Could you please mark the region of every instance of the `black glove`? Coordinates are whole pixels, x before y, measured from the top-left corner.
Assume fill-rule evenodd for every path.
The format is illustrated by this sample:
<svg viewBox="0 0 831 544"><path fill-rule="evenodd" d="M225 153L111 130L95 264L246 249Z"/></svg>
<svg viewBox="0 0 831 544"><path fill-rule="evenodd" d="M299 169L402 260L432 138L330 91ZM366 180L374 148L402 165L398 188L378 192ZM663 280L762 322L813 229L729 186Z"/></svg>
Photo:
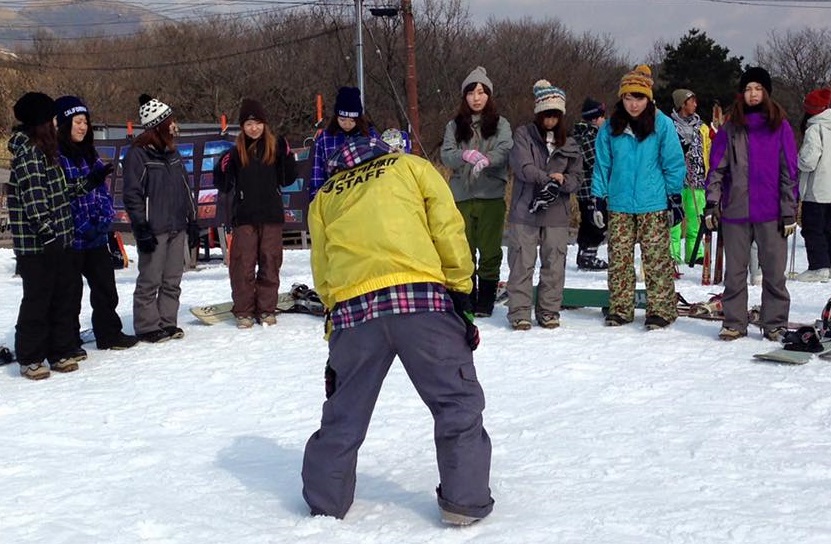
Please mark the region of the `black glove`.
<svg viewBox="0 0 831 544"><path fill-rule="evenodd" d="M606 226L606 200L602 198L593 197L590 201L588 209L591 212L592 222L598 229L604 229Z"/></svg>
<svg viewBox="0 0 831 544"><path fill-rule="evenodd" d="M717 230L720 219L720 212L718 202L707 201L703 214L704 218L704 224L707 230L712 231L710 232Z"/></svg>
<svg viewBox="0 0 831 544"><path fill-rule="evenodd" d="M559 195L560 184L552 180L541 186L536 186L534 196L529 206L529 213L535 213L546 209L553 203L558 199Z"/></svg>
<svg viewBox="0 0 831 544"><path fill-rule="evenodd" d="M465 339L471 350L475 350L478 346L480 341L479 331L474 322L473 310L469 295L456 291L447 290L453 302L454 310L462 319L465 324L466 329L465 334Z"/></svg>
<svg viewBox="0 0 831 544"><path fill-rule="evenodd" d="M201 234L200 229L196 221L188 221L187 227L188 247L191 249L195 249L199 247Z"/></svg>
<svg viewBox="0 0 831 544"><path fill-rule="evenodd" d="M668 197L668 215L670 222L670 227L674 227L682 222L684 217L682 198L680 194L673 194Z"/></svg>
<svg viewBox="0 0 831 544"><path fill-rule="evenodd" d="M134 226L134 234L138 251L142 253L152 253L158 244L158 242L149 223L144 222Z"/></svg>
<svg viewBox="0 0 831 544"><path fill-rule="evenodd" d="M87 230L83 232L82 237L86 241L91 242L95 240L100 234L100 232L97 225L91 225Z"/></svg>
<svg viewBox="0 0 831 544"><path fill-rule="evenodd" d="M86 177L85 190L90 191L103 184L107 176L111 174L114 170L114 165L111 163L107 163L101 168L93 171Z"/></svg>

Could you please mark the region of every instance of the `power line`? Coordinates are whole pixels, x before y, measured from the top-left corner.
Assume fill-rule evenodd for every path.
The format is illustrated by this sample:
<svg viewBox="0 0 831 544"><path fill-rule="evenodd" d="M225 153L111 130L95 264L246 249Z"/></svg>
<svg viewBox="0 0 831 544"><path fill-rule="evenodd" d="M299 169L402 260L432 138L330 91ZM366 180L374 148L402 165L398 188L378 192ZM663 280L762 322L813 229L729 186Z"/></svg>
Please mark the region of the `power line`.
<svg viewBox="0 0 831 544"><path fill-rule="evenodd" d="M700 0L706 2L724 4L742 5L764 7L776 7L794 9L831 9L831 0L759 0L755 1L751 0Z"/></svg>
<svg viewBox="0 0 831 544"><path fill-rule="evenodd" d="M181 60L145 65L107 66L80 67L73 65L50 65L34 62L18 60L8 61L0 64L13 67L45 69L52 70L68 70L80 72L99 72L151 70L212 62L265 51L319 38L339 31L339 29L331 29L282 42L278 42L245 50L194 59Z"/></svg>

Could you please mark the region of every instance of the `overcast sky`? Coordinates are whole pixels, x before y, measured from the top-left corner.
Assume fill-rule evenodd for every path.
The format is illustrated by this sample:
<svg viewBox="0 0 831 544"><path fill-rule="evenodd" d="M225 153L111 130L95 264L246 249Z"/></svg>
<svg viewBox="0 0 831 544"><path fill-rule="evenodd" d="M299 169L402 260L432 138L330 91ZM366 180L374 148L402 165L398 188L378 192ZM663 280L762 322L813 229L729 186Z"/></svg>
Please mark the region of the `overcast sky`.
<svg viewBox="0 0 831 544"><path fill-rule="evenodd" d="M750 0L743 4L697 0L469 0L470 12L477 21L485 21L490 15L499 18L511 18L532 17L536 18L557 17L568 27L578 32L589 31L598 34L609 34L633 62L641 61L650 53L656 40L676 43L690 28L699 28L720 45L728 48L732 55L742 55L746 63L753 63L756 45L766 42L770 31L798 30L807 26L828 27L831 20L831 1L814 1Z"/></svg>

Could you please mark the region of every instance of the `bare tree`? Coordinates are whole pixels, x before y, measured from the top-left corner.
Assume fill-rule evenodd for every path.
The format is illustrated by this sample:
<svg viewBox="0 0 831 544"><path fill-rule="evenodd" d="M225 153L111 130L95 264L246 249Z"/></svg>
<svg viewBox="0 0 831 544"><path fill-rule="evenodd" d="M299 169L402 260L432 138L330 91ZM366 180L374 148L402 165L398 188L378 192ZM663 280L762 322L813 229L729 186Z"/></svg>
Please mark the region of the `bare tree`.
<svg viewBox="0 0 831 544"><path fill-rule="evenodd" d="M783 92L779 99L788 110L793 118L801 117L801 105L804 95L816 88L831 85L831 29L816 29L807 27L797 31L789 30L783 33L771 31L768 36L768 42L756 47L756 58L758 64L767 68L770 72L778 89Z"/></svg>

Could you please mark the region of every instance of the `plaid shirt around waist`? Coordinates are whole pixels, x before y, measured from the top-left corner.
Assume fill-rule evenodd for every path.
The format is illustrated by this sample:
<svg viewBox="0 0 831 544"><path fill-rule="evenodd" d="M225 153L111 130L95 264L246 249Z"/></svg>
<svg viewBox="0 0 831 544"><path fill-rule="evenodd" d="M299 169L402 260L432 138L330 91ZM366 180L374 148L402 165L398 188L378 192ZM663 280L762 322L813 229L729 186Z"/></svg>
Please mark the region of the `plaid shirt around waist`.
<svg viewBox="0 0 831 544"><path fill-rule="evenodd" d="M437 283L413 283L393 286L370 292L336 304L331 314L333 329L342 329L351 328L373 319L388 315L427 312L454 312L453 302L444 286Z"/></svg>

